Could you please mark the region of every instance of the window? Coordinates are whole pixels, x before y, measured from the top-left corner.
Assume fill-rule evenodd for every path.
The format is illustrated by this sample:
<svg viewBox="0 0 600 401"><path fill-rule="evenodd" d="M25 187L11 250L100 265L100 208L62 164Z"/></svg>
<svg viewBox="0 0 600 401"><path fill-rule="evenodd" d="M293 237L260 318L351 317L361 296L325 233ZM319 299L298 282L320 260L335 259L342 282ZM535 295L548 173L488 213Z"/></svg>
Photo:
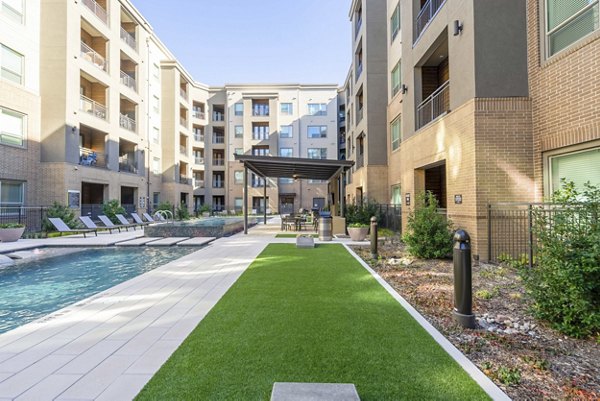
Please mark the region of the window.
<svg viewBox="0 0 600 401"><path fill-rule="evenodd" d="M243 184L244 180L244 171L234 171L234 183L237 184Z"/></svg>
<svg viewBox="0 0 600 401"><path fill-rule="evenodd" d="M308 151L308 158L313 159L326 159L327 157L327 149L325 148L309 148Z"/></svg>
<svg viewBox="0 0 600 401"><path fill-rule="evenodd" d="M244 154L243 148L235 148L234 153L236 155L240 155Z"/></svg>
<svg viewBox="0 0 600 401"><path fill-rule="evenodd" d="M152 139L155 144L159 144L160 140L160 132L158 128L154 127L153 128Z"/></svg>
<svg viewBox="0 0 600 401"><path fill-rule="evenodd" d="M153 160L152 164L152 168L153 174L158 175L160 174L160 158L158 158L154 157Z"/></svg>
<svg viewBox="0 0 600 401"><path fill-rule="evenodd" d="M323 116L327 115L327 105L323 103L319 104L315 103L309 103L308 106L308 113L309 115L318 116Z"/></svg>
<svg viewBox="0 0 600 401"><path fill-rule="evenodd" d="M589 34L599 29L599 0L546 0L546 18L547 24L546 28L548 55L549 57L564 49Z"/></svg>
<svg viewBox="0 0 600 401"><path fill-rule="evenodd" d="M291 148L280 148L279 155L281 157L293 157L293 149Z"/></svg>
<svg viewBox="0 0 600 401"><path fill-rule="evenodd" d="M0 181L0 206L5 207L22 207L24 204L24 195L25 183L16 181Z"/></svg>
<svg viewBox="0 0 600 401"><path fill-rule="evenodd" d="M152 74L155 81L160 81L160 68L158 64L154 63L153 66Z"/></svg>
<svg viewBox="0 0 600 401"><path fill-rule="evenodd" d="M257 156L268 156L269 154L269 147L267 146L253 146L252 149L252 155Z"/></svg>
<svg viewBox="0 0 600 401"><path fill-rule="evenodd" d="M23 84L23 56L11 49L1 44L0 61L0 78L19 84Z"/></svg>
<svg viewBox="0 0 600 401"><path fill-rule="evenodd" d="M396 119L391 123L390 133L391 131L391 142L392 150L395 150L399 148L401 140L401 121L400 117Z"/></svg>
<svg viewBox="0 0 600 401"><path fill-rule="evenodd" d="M281 114L284 115L288 115L288 116L293 114L293 104L291 103L281 103L280 108Z"/></svg>
<svg viewBox="0 0 600 401"><path fill-rule="evenodd" d="M155 192L153 193L152 204L152 208L155 209L158 207L160 200L160 194L159 192Z"/></svg>
<svg viewBox="0 0 600 401"><path fill-rule="evenodd" d="M293 178L279 178L279 183L280 185L293 184L294 182Z"/></svg>
<svg viewBox="0 0 600 401"><path fill-rule="evenodd" d="M308 184L323 184L327 182L323 180L313 179L309 179L308 182Z"/></svg>
<svg viewBox="0 0 600 401"><path fill-rule="evenodd" d="M243 126L239 125L236 125L235 128L235 138L243 138Z"/></svg>
<svg viewBox="0 0 600 401"><path fill-rule="evenodd" d="M308 132L308 137L311 138L326 138L327 136L327 126L308 126L307 130Z"/></svg>
<svg viewBox="0 0 600 401"><path fill-rule="evenodd" d="M592 185L600 185L600 148L595 148L582 151L574 152L557 156L550 157L549 161L550 173L550 192L553 192L561 188L561 179L565 179L569 181L573 181L578 189L583 188L584 184L589 181Z"/></svg>
<svg viewBox="0 0 600 401"><path fill-rule="evenodd" d="M153 112L156 114L159 114L160 112L160 101L159 97L155 96L153 96L152 103Z"/></svg>
<svg viewBox="0 0 600 401"><path fill-rule="evenodd" d="M237 210L243 209L243 198L240 197L236 197L234 200L234 209Z"/></svg>
<svg viewBox="0 0 600 401"><path fill-rule="evenodd" d="M0 5L2 14L15 22L19 24L23 24L24 20L24 13L23 0L2 0Z"/></svg>
<svg viewBox="0 0 600 401"><path fill-rule="evenodd" d="M401 61L399 61L394 68L391 73L391 75L392 97L396 95L400 90L401 86Z"/></svg>
<svg viewBox="0 0 600 401"><path fill-rule="evenodd" d="M397 35L400 29L400 4L398 3L395 8L392 14L391 18L390 23L391 41L393 42Z"/></svg>
<svg viewBox="0 0 600 401"><path fill-rule="evenodd" d="M0 143L17 146L24 146L25 140L25 115L8 109L0 108Z"/></svg>
<svg viewBox="0 0 600 401"><path fill-rule="evenodd" d="M280 129L280 138L292 138L293 136L293 126L289 125L285 125L287 126L281 126Z"/></svg>
<svg viewBox="0 0 600 401"><path fill-rule="evenodd" d="M236 103L234 106L234 115L237 116L243 116L243 103Z"/></svg>
<svg viewBox="0 0 600 401"><path fill-rule="evenodd" d="M402 205L401 186L399 185L393 185L391 189L391 202L389 202L393 205Z"/></svg>

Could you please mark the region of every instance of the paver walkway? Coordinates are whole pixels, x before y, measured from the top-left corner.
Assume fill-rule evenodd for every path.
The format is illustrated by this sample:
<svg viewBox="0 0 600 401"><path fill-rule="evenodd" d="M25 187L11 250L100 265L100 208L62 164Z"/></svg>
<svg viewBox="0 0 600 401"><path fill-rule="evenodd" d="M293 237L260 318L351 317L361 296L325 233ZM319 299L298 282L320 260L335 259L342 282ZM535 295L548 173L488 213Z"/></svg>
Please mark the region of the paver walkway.
<svg viewBox="0 0 600 401"><path fill-rule="evenodd" d="M0 400L125 400L133 398L273 238L280 225L274 220L271 225L254 227L248 236L241 234L217 240L207 247L112 288L93 297L0 336Z"/></svg>

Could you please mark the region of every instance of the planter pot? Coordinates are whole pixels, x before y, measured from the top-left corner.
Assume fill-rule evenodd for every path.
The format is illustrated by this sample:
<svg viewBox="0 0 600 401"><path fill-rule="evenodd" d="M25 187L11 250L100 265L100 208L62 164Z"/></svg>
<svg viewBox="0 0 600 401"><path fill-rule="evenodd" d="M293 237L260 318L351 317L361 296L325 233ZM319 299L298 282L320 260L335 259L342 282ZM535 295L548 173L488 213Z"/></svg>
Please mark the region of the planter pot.
<svg viewBox="0 0 600 401"><path fill-rule="evenodd" d="M21 238L21 237L25 230L25 226L20 228L11 228L7 229L7 228L0 229L0 242L14 242Z"/></svg>
<svg viewBox="0 0 600 401"><path fill-rule="evenodd" d="M347 229L351 239L354 241L364 241L369 232L369 227L348 227Z"/></svg>

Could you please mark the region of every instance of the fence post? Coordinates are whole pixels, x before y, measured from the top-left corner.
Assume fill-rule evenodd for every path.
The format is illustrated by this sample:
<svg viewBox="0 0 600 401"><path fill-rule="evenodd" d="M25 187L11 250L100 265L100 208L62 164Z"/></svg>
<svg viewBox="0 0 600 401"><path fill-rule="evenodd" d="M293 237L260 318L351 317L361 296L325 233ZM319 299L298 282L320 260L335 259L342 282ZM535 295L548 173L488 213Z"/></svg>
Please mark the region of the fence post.
<svg viewBox="0 0 600 401"><path fill-rule="evenodd" d="M529 253L528 257L529 259L528 264L529 268L533 268L533 257L534 253L533 248L533 205L529 203L528 208L528 249L529 247L528 252Z"/></svg>
<svg viewBox="0 0 600 401"><path fill-rule="evenodd" d="M487 213L488 235L488 262L492 262L493 261L492 254L492 223L491 219L492 215L492 205L488 203Z"/></svg>

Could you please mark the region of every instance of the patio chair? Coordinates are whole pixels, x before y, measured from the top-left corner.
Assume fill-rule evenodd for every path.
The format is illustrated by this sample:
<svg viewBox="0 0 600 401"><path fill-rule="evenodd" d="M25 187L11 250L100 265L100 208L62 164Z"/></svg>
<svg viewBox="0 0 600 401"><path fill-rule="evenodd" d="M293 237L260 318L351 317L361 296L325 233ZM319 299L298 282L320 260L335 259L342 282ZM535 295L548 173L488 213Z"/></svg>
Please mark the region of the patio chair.
<svg viewBox="0 0 600 401"><path fill-rule="evenodd" d="M112 235L113 228L105 227L98 227L89 216L80 216L79 218L82 223L84 224L87 229L94 230L99 230L104 229L104 230L108 229L109 233L111 233Z"/></svg>
<svg viewBox="0 0 600 401"><path fill-rule="evenodd" d="M86 239L86 234L92 232L97 236L97 229L92 229L88 228L84 229L72 229L67 226L62 219L58 218L48 218L48 219L61 235L61 237L63 233L74 233L72 234L82 233Z"/></svg>
<svg viewBox="0 0 600 401"><path fill-rule="evenodd" d="M135 223L136 223L141 226L145 226L150 224L150 222L144 222L137 213L133 212L131 215Z"/></svg>
<svg viewBox="0 0 600 401"><path fill-rule="evenodd" d="M123 226L128 226L133 227L134 231L137 226L142 226L143 224L141 225L137 223L131 223L121 214L115 214L115 216Z"/></svg>
<svg viewBox="0 0 600 401"><path fill-rule="evenodd" d="M159 223L151 217L153 216L148 215L150 214L144 212L143 214L142 212L143 217L147 220L147 222L151 224L154 223Z"/></svg>
<svg viewBox="0 0 600 401"><path fill-rule="evenodd" d="M125 228L127 232L128 231L129 225L125 226L121 225L115 225L107 216L103 215L98 215L98 217L105 227L115 229L117 229L120 233L122 228Z"/></svg>

